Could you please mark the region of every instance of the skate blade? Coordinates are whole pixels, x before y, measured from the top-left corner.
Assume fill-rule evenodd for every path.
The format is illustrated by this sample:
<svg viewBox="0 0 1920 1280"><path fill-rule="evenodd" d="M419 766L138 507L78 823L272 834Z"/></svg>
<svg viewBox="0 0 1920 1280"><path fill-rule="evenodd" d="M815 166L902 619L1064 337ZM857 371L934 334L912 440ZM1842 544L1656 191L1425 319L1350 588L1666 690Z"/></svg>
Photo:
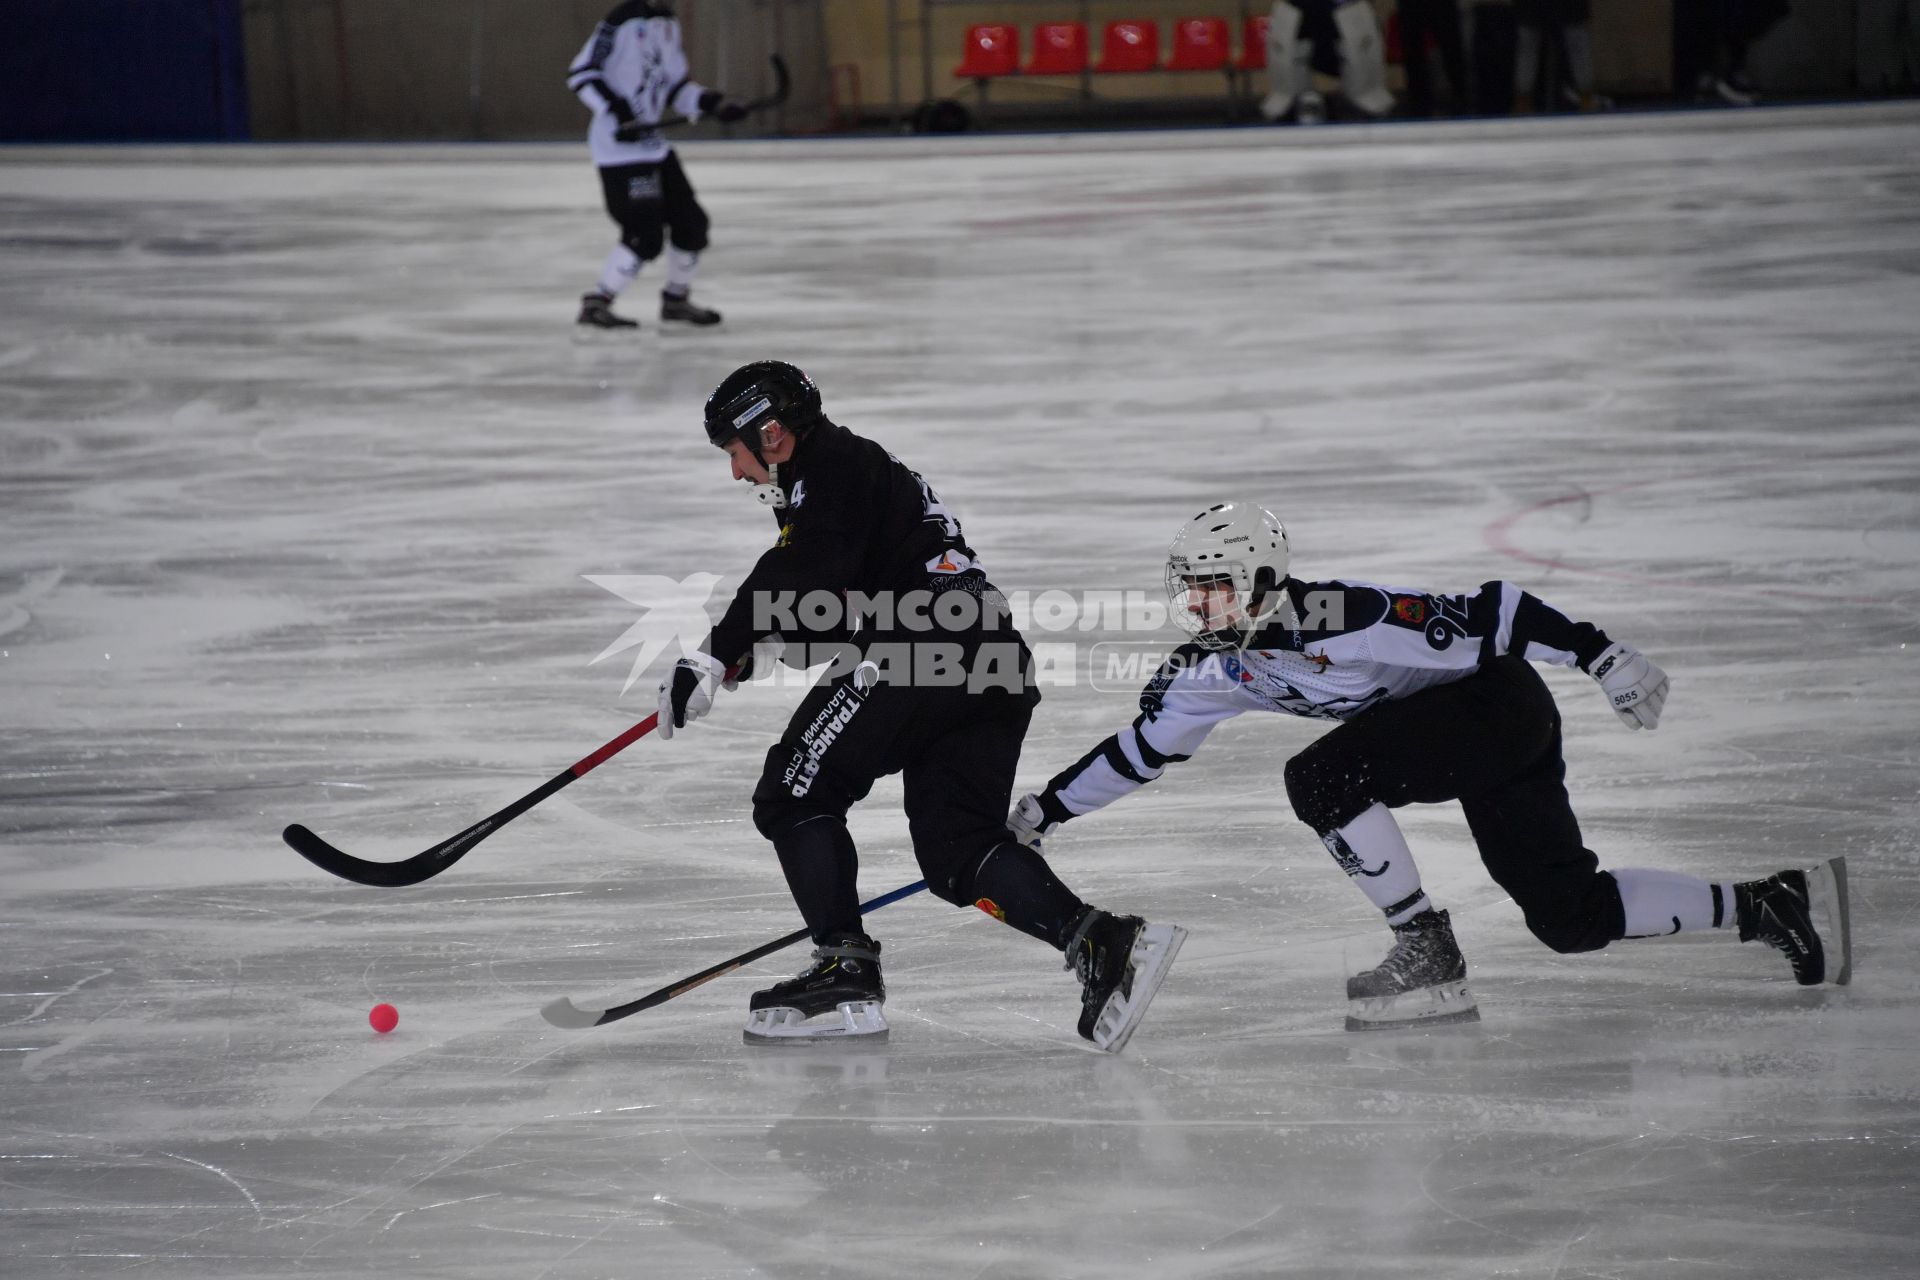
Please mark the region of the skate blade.
<svg viewBox="0 0 1920 1280"><path fill-rule="evenodd" d="M1462 979L1392 996L1350 999L1346 1025L1347 1031L1391 1030L1480 1021L1480 1014L1466 981Z"/></svg>
<svg viewBox="0 0 1920 1280"><path fill-rule="evenodd" d="M1810 911L1825 954L1827 983L1843 986L1850 984L1852 967L1849 900L1845 857L1841 856L1806 871Z"/></svg>
<svg viewBox="0 0 1920 1280"><path fill-rule="evenodd" d="M1128 962L1134 973L1126 992L1115 991L1095 1021L1092 1040L1096 1047L1110 1053L1118 1053L1124 1048L1144 1014L1187 936L1187 930L1181 926L1149 924L1143 927L1132 948Z"/></svg>
<svg viewBox="0 0 1920 1280"><path fill-rule="evenodd" d="M822 1015L818 1020L809 1020L800 1010L789 1007L777 1007L751 1011L748 1022L742 1033L744 1042L755 1044L791 1044L824 1041L843 1042L856 1039L863 1044L882 1043L888 1036L888 1027L880 1003L875 1001L855 1001L839 1004L831 1015Z"/></svg>

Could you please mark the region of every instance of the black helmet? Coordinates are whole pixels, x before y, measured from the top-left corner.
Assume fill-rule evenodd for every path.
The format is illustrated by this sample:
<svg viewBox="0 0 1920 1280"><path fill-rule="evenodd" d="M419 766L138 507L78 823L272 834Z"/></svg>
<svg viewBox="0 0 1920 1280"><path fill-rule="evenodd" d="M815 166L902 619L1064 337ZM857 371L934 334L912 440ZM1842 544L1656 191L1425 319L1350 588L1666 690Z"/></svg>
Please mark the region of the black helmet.
<svg viewBox="0 0 1920 1280"><path fill-rule="evenodd" d="M734 439L741 440L758 459L761 455L760 427L774 419L798 438L825 420L819 392L813 381L797 367L781 361L759 361L744 365L728 376L711 395L705 405L705 425L710 442L721 448Z"/></svg>

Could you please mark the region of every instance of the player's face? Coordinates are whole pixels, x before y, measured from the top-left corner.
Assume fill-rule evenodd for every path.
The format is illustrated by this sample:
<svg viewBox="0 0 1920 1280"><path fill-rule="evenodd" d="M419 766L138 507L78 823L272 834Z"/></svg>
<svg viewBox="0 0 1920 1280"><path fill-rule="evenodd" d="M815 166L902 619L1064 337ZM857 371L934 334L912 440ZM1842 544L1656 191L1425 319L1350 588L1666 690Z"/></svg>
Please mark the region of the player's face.
<svg viewBox="0 0 1920 1280"><path fill-rule="evenodd" d="M1237 625L1242 617L1236 593L1229 579L1189 577L1184 579L1187 589L1185 607L1200 623L1202 630L1210 631L1226 629Z"/></svg>
<svg viewBox="0 0 1920 1280"><path fill-rule="evenodd" d="M732 439L723 446L732 461L733 479L758 484L769 483L770 476L767 466L740 440ZM784 430L777 421L769 421L761 430L761 454L766 464L781 465L792 458L798 439Z"/></svg>
<svg viewBox="0 0 1920 1280"><path fill-rule="evenodd" d="M768 483L770 476L767 468L759 461L742 441L735 439L726 442L723 447L731 460L733 480L759 484Z"/></svg>

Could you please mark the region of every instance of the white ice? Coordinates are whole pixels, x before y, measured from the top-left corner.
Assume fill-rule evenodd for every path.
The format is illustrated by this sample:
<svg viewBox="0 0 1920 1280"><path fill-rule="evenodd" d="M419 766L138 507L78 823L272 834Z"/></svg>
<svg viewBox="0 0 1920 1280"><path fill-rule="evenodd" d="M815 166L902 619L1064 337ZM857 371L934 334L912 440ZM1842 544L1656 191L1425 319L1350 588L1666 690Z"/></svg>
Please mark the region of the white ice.
<svg viewBox="0 0 1920 1280"><path fill-rule="evenodd" d="M1920 889L1920 572L1920 109L1884 107L1529 125L688 147L685 161L717 227L696 292L728 317L716 333L657 333L651 272L622 303L648 326L629 341L576 343L571 314L612 239L581 147L31 152L0 157L0 1264L5 1276L879 1277L1896 1277L1920 1267ZM798 918L745 799L796 692L750 688L670 744L646 739L415 889L374 890L325 877L278 841L299 820L365 857L404 857L521 795L648 713L657 670L622 698L625 660L588 664L638 613L584 575L741 575L772 531L698 431L702 398L735 363L773 355L814 373L834 414L928 474L1007 590L1156 588L1166 540L1199 503L1245 493L1288 519L1298 571L1458 590L1503 576L1641 646L1674 675L1665 724L1628 734L1583 675L1557 671L1574 801L1602 861L1737 879L1844 853L1853 871L1857 976L1851 988L1798 989L1778 954L1722 935L1557 957L1482 871L1454 806L1406 812L1407 832L1469 955L1484 1022L1422 1035L1344 1033L1341 978L1384 952L1380 919L1285 807L1280 765L1324 726L1268 716L1238 720L1154 789L1065 831L1050 853L1081 894L1188 926L1193 936L1127 1053L1108 1059L1075 1038L1076 987L1043 945L922 894L880 912L894 1035L884 1049L769 1052L739 1042L748 991L804 962L797 948L610 1028L567 1033L535 1016L553 997L631 997L792 929ZM1046 692L1021 779L1036 785L1134 714L1132 698L1080 684ZM916 878L891 781L855 817L868 895ZM397 1033L367 1029L376 999L400 1006Z"/></svg>

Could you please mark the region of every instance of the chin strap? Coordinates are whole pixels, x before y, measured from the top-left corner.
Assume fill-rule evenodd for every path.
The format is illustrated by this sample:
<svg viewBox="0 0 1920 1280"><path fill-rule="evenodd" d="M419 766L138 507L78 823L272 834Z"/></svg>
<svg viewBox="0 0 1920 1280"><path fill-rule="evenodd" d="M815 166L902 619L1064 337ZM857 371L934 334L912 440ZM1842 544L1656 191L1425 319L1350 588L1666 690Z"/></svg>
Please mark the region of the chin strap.
<svg viewBox="0 0 1920 1280"><path fill-rule="evenodd" d="M767 483L753 485L752 490L753 497L763 505L776 509L784 509L787 505L787 496L779 481L777 464L768 464L769 479Z"/></svg>

